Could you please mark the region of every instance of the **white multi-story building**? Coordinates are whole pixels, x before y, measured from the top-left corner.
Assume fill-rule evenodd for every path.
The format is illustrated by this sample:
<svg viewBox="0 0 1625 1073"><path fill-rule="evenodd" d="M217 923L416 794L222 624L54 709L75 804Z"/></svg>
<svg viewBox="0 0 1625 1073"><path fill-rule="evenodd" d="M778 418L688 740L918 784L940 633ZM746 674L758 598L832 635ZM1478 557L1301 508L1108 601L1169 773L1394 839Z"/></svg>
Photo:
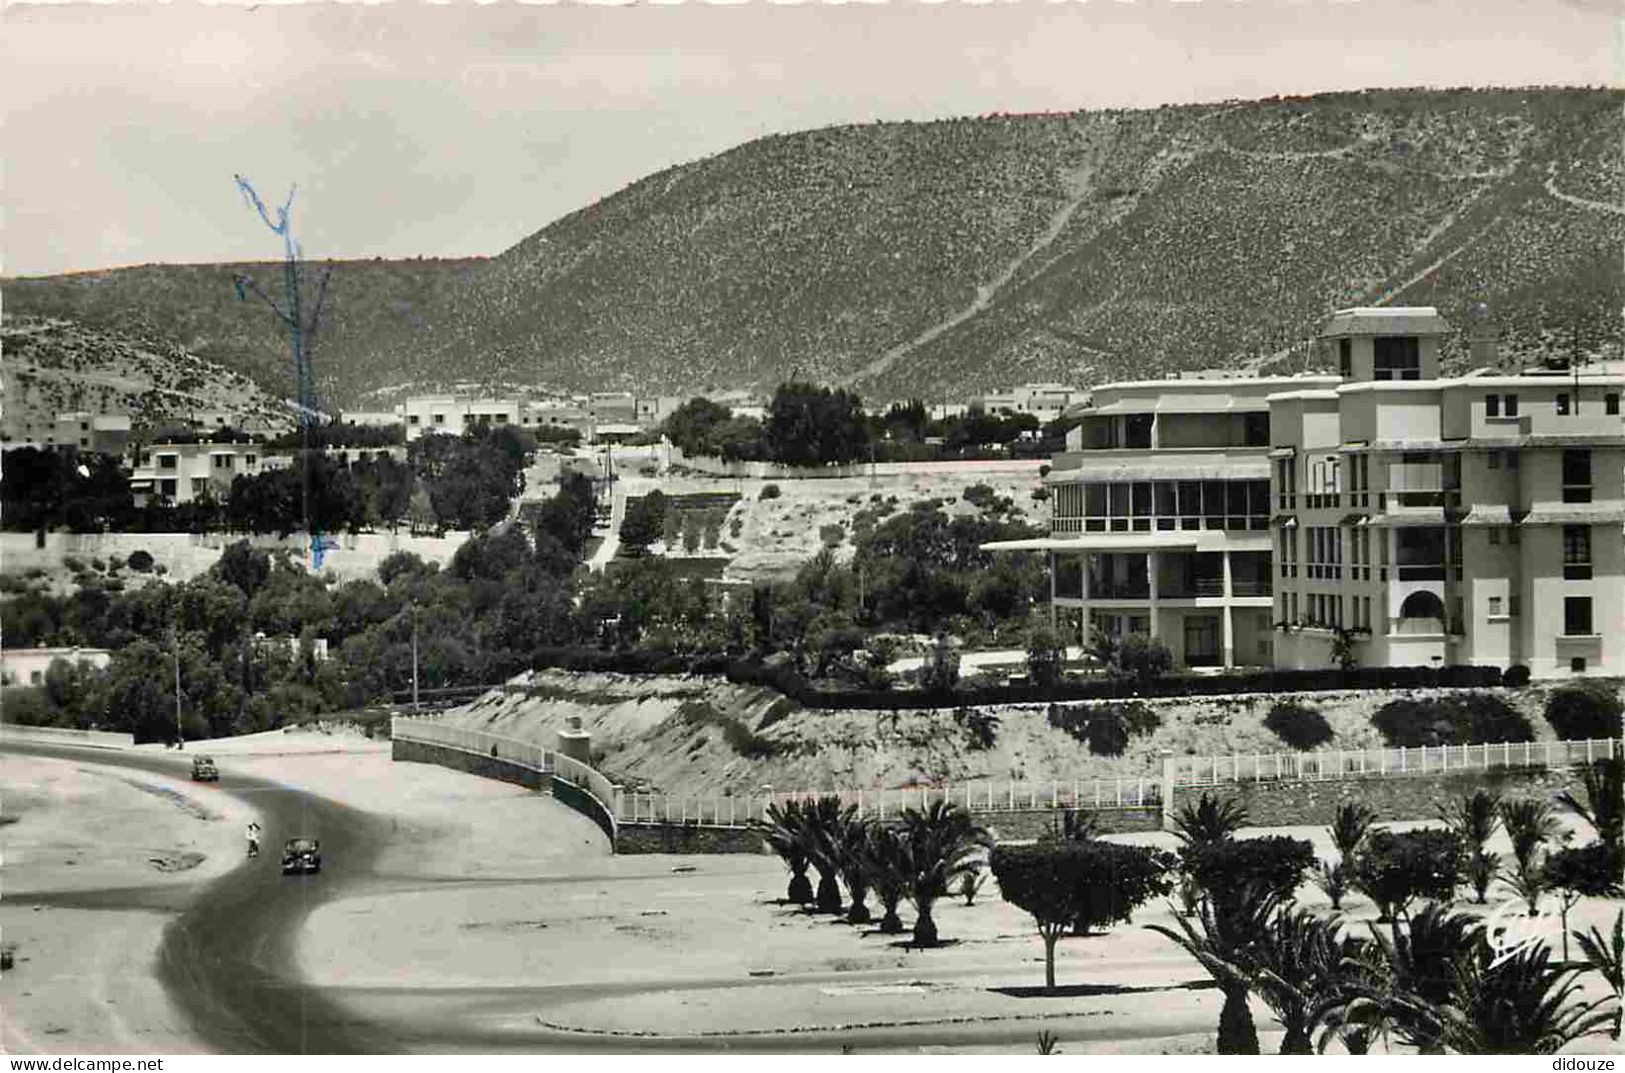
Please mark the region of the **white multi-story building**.
<svg viewBox="0 0 1625 1073"><path fill-rule="evenodd" d="M1455 379L1439 378L1440 340L1453 329L1431 308L1349 309L1330 318L1318 345L1339 376L1185 378L1099 387L1047 479L1053 510L1049 537L989 545L995 550L1042 550L1050 560L1055 614L1068 616L1077 631L1142 632L1161 638L1184 665L1329 666L1337 643L1363 665L1526 664L1537 677L1625 672L1625 378L1618 371L1504 374L1486 370ZM1494 354L1475 339L1475 360Z"/></svg>
<svg viewBox="0 0 1625 1073"><path fill-rule="evenodd" d="M268 469L281 468L287 463L278 463L266 457L266 446L258 443L198 443L160 443L135 447L132 452L131 491L141 500L156 498L178 505L191 502L208 492L222 500L238 475L254 476Z"/></svg>
<svg viewBox="0 0 1625 1073"><path fill-rule="evenodd" d="M1070 406L1083 401L1088 397L1088 392L1068 385L1039 383L1021 385L1008 391L988 393L979 400L984 411L990 414L1003 413L1015 415L1030 414L1039 420L1041 424L1048 424L1060 418Z"/></svg>
<svg viewBox="0 0 1625 1073"><path fill-rule="evenodd" d="M1333 316L1318 343L1343 374L1335 390L1285 392L1271 398L1277 574L1278 664L1296 667L1325 665L1341 632L1362 665L1527 665L1536 677L1625 672L1625 420L1619 408L1625 376L1569 370L1511 375L1489 370L1447 380L1439 377L1440 341L1453 330L1433 309L1350 309ZM1481 340L1474 357L1487 359Z"/></svg>

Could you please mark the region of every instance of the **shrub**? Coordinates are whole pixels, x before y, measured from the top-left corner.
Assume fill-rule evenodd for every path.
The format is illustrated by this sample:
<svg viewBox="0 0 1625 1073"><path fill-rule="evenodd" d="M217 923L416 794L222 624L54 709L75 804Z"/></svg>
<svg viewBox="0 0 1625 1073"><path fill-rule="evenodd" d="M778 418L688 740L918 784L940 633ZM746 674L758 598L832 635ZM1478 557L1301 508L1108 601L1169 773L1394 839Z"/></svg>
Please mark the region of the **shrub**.
<svg viewBox="0 0 1625 1073"><path fill-rule="evenodd" d="M759 494L759 500L770 500L779 498L782 494L778 484L770 483L763 486Z"/></svg>
<svg viewBox="0 0 1625 1073"><path fill-rule="evenodd" d="M1161 640L1137 633L1131 633L1119 642L1116 654L1116 670L1122 675L1137 681L1146 681L1164 676L1173 666L1172 653Z"/></svg>
<svg viewBox="0 0 1625 1073"><path fill-rule="evenodd" d="M1052 687L1060 681L1065 653L1064 641L1056 630L1046 623L1037 625L1031 630L1027 646L1026 661L1030 680L1036 685Z"/></svg>
<svg viewBox="0 0 1625 1073"><path fill-rule="evenodd" d="M1294 699L1282 699L1274 702L1263 724L1284 743L1297 750L1306 750L1316 748L1332 740L1334 734L1328 722L1318 709Z"/></svg>
<svg viewBox="0 0 1625 1073"><path fill-rule="evenodd" d="M1522 688L1527 686L1531 679L1531 672L1528 666L1521 664L1516 664L1507 668L1502 677L1502 684L1509 688Z"/></svg>
<svg viewBox="0 0 1625 1073"><path fill-rule="evenodd" d="M1223 918L1234 918L1238 910L1261 889L1284 899L1290 899L1316 860L1312 843L1281 835L1239 840L1234 839L1188 845L1180 851L1186 871L1211 900L1216 914Z"/></svg>
<svg viewBox="0 0 1625 1073"><path fill-rule="evenodd" d="M1573 740L1617 738L1621 736L1622 714L1625 710L1614 688L1603 683L1585 682L1560 687L1550 694L1545 707L1545 718L1560 738Z"/></svg>
<svg viewBox="0 0 1625 1073"><path fill-rule="evenodd" d="M1135 701L1102 705L1089 708L1069 708L1054 704L1049 707L1048 720L1051 726L1065 731L1076 740L1086 744L1093 754L1104 756L1121 756L1131 737L1152 733L1160 724L1160 718L1149 705Z"/></svg>
<svg viewBox="0 0 1625 1073"><path fill-rule="evenodd" d="M1543 868L1544 887L1561 891L1561 910L1564 938L1564 960L1568 961L1568 913L1581 897L1618 897L1622 892L1621 875L1625 868L1625 862L1617 848L1602 842L1596 842L1582 847L1561 849L1549 854Z"/></svg>
<svg viewBox="0 0 1625 1073"><path fill-rule="evenodd" d="M999 717L989 712L961 707L955 711L954 718L956 724L965 732L967 748L973 751L983 751L993 748L996 742L1000 721Z"/></svg>
<svg viewBox="0 0 1625 1073"><path fill-rule="evenodd" d="M75 556L70 556L63 557L63 565L66 570L73 574L83 573L87 566L83 560Z"/></svg>
<svg viewBox="0 0 1625 1073"><path fill-rule="evenodd" d="M1417 897L1447 903L1452 899L1460 878L1463 852L1460 838L1454 832L1434 829L1420 829L1402 833L1382 829L1369 832L1354 867L1354 885L1376 903L1384 921L1395 920Z"/></svg>
<svg viewBox="0 0 1625 1073"><path fill-rule="evenodd" d="M990 865L1004 899L1034 916L1045 944L1046 989L1054 989L1054 950L1057 940L1070 927L1083 934L1094 928L1127 921L1132 911L1155 895L1168 893L1167 858L1141 847L1094 841L1048 841L1030 845L998 845L992 851Z"/></svg>
<svg viewBox="0 0 1625 1073"><path fill-rule="evenodd" d="M1533 727L1522 714L1500 697L1485 693L1465 693L1440 697L1395 699L1382 706L1372 717L1371 722L1390 747L1414 747L1429 746L1534 741Z"/></svg>

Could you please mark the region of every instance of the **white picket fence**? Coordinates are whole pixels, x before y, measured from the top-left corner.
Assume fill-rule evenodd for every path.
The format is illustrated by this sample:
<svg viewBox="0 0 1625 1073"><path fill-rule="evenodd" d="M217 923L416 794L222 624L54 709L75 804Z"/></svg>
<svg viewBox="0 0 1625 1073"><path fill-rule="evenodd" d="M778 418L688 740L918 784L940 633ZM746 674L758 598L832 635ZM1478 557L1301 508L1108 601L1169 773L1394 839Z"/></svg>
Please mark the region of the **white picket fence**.
<svg viewBox="0 0 1625 1073"><path fill-rule="evenodd" d="M906 808L922 810L936 801L959 806L980 814L1045 809L1107 809L1160 807L1162 782L1154 777L1016 783L985 781L929 787L853 790L813 790L699 797L619 791L616 816L623 823L692 823L704 826L742 827L761 819L770 805L827 796L837 796L843 804L856 807L859 816L884 820L901 816Z"/></svg>
<svg viewBox="0 0 1625 1073"><path fill-rule="evenodd" d="M1242 754L1170 758L1168 775L1174 787L1214 786L1229 783L1285 780L1296 781L1338 779L1353 776L1391 776L1534 768L1567 768L1621 755L1621 742L1617 739L1576 740L1398 748L1339 749L1296 753Z"/></svg>

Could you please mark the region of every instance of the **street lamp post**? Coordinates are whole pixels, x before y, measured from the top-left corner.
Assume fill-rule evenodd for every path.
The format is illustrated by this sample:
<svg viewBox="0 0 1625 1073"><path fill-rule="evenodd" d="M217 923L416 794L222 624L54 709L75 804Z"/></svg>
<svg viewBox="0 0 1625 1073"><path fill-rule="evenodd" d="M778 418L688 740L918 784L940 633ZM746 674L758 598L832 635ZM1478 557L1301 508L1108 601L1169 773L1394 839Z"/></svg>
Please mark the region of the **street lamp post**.
<svg viewBox="0 0 1625 1073"><path fill-rule="evenodd" d="M182 721L182 699L178 639L178 631L171 625L169 638L171 645L174 671L175 695L176 740L178 749L184 749L184 735Z"/></svg>
<svg viewBox="0 0 1625 1073"><path fill-rule="evenodd" d="M419 712L419 675L418 652L418 617L417 606L415 600L411 606L412 616L412 703L414 715Z"/></svg>

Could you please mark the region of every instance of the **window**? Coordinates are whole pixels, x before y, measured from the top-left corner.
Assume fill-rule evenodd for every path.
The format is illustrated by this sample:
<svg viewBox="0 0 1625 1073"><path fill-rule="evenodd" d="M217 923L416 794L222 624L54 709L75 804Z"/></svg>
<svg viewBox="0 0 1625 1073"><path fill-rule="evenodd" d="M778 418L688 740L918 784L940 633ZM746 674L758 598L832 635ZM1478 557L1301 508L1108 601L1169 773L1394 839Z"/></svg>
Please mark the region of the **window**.
<svg viewBox="0 0 1625 1073"><path fill-rule="evenodd" d="M1352 378L1352 353L1351 340L1345 338L1338 341L1340 375L1346 379Z"/></svg>
<svg viewBox="0 0 1625 1073"><path fill-rule="evenodd" d="M1591 452L1586 449L1572 449L1563 451L1562 462L1562 503L1588 503L1592 501Z"/></svg>
<svg viewBox="0 0 1625 1073"><path fill-rule="evenodd" d="M409 416L408 421L411 426L418 426L421 422L420 415L414 414Z"/></svg>
<svg viewBox="0 0 1625 1073"><path fill-rule="evenodd" d="M1501 536L1501 528L1497 526L1488 527L1488 543L1491 545L1499 545L1502 543Z"/></svg>
<svg viewBox="0 0 1625 1073"><path fill-rule="evenodd" d="M1584 673L1586 669L1586 661L1585 657L1572 657L1570 664L1571 673Z"/></svg>
<svg viewBox="0 0 1625 1073"><path fill-rule="evenodd" d="M1518 416L1518 396L1515 394L1508 394L1504 396L1504 414L1508 417L1514 417Z"/></svg>
<svg viewBox="0 0 1625 1073"><path fill-rule="evenodd" d="M1565 580L1590 580L1592 576L1591 543L1591 527L1586 525L1564 525L1563 530L1563 575Z"/></svg>
<svg viewBox="0 0 1625 1073"><path fill-rule="evenodd" d="M1416 336L1380 337L1373 340L1374 352L1373 376L1375 380L1420 380L1419 340Z"/></svg>
<svg viewBox="0 0 1625 1073"><path fill-rule="evenodd" d="M1565 636L1588 636L1592 634L1592 599L1588 597L1566 597L1564 601Z"/></svg>
<svg viewBox="0 0 1625 1073"><path fill-rule="evenodd" d="M251 467L255 465L258 457L254 454L247 454L245 457L245 464Z"/></svg>
<svg viewBox="0 0 1625 1073"><path fill-rule="evenodd" d="M1491 471L1501 469L1502 455L1500 451L1493 450L1488 453L1488 467Z"/></svg>
<svg viewBox="0 0 1625 1073"><path fill-rule="evenodd" d="M1566 393L1558 393L1555 398L1555 411L1557 415L1562 416L1570 414L1570 396Z"/></svg>
<svg viewBox="0 0 1625 1073"><path fill-rule="evenodd" d="M177 483L175 479L171 478L169 479L160 479L159 484L159 489L160 495L168 498L172 498L176 495L177 487Z"/></svg>
<svg viewBox="0 0 1625 1073"><path fill-rule="evenodd" d="M1488 394L1486 397L1486 416L1491 417L1498 417L1500 414L1500 396L1496 394Z"/></svg>
<svg viewBox="0 0 1625 1073"><path fill-rule="evenodd" d="M158 455L159 461L159 469L164 470L174 470L178 468L178 456L171 454Z"/></svg>
<svg viewBox="0 0 1625 1073"><path fill-rule="evenodd" d="M445 415L440 413L433 414L433 422L437 425L443 425L445 422Z"/></svg>
<svg viewBox="0 0 1625 1073"><path fill-rule="evenodd" d="M1488 613L1491 618L1497 618L1502 616L1503 598L1499 596L1491 596L1488 600Z"/></svg>
<svg viewBox="0 0 1625 1073"><path fill-rule="evenodd" d="M1617 393L1608 393L1604 395L1605 411L1606 415L1620 415L1620 395Z"/></svg>
<svg viewBox="0 0 1625 1073"><path fill-rule="evenodd" d="M30 683L33 685L39 685L42 681L42 672L38 670L30 670Z"/></svg>

